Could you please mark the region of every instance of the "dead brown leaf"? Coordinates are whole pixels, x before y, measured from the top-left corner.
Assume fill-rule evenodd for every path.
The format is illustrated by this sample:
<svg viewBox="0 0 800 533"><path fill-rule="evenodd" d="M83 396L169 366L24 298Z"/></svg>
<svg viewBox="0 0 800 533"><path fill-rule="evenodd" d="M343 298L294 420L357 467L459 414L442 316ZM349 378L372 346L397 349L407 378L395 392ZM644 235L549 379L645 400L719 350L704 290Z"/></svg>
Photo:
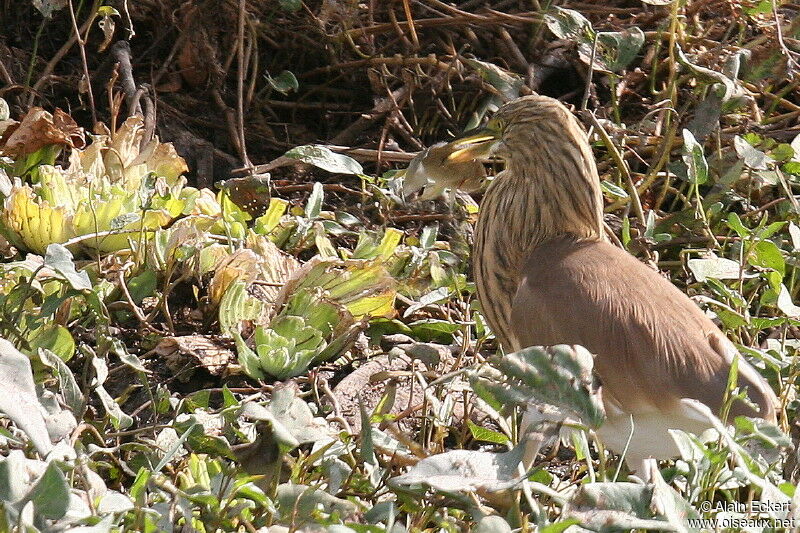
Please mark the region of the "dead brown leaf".
<svg viewBox="0 0 800 533"><path fill-rule="evenodd" d="M221 376L237 359L236 355L230 348L230 342L215 336L190 335L177 337L166 337L161 340L154 350L158 355L162 357L167 366L177 374L189 366L199 366L205 369L214 376Z"/></svg>
<svg viewBox="0 0 800 533"><path fill-rule="evenodd" d="M33 107L23 118L20 123L8 127L0 140L0 153L13 157L21 157L33 153L46 146L56 144L64 145L73 148L83 148L85 144L84 130L70 116L58 108L53 115L40 107Z"/></svg>

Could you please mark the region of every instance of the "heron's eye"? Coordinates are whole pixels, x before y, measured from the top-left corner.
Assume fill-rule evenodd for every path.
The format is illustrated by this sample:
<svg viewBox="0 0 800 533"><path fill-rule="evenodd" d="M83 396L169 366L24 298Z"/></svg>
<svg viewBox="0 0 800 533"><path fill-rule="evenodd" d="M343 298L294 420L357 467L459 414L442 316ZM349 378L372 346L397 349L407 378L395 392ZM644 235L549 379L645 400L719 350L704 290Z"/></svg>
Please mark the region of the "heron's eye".
<svg viewBox="0 0 800 533"><path fill-rule="evenodd" d="M485 128L493 132L500 132L505 128L505 123L502 119L496 118L492 118L488 123Z"/></svg>

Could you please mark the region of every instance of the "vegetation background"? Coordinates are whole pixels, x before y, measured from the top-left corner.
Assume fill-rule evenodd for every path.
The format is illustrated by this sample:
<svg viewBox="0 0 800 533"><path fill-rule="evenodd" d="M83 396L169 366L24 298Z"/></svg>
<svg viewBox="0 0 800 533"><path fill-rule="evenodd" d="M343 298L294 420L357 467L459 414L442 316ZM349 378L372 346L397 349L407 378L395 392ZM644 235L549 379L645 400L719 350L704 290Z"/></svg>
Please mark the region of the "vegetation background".
<svg viewBox="0 0 800 533"><path fill-rule="evenodd" d="M687 519L716 519L728 529L785 530L800 514L796 452L797 418L800 228L800 5L787 0L610 0L603 2L524 0L368 0L176 1L37 0L0 3L0 254L0 378L3 383L0 474L0 531L557 531L714 528ZM535 91L571 105L590 131L606 201L606 221L626 249L659 269L712 315L779 394L783 405L779 428L743 419L711 441L676 433L682 454L646 484L629 481L618 460L593 445L589 427L603 419L576 366L581 354L569 349L532 349L502 361L476 302L468 258L481 190L412 203L402 195L403 170L420 150L479 124L505 101ZM529 397L569 410L586 422L525 477L517 474L513 408ZM775 504L761 512L751 502Z"/></svg>

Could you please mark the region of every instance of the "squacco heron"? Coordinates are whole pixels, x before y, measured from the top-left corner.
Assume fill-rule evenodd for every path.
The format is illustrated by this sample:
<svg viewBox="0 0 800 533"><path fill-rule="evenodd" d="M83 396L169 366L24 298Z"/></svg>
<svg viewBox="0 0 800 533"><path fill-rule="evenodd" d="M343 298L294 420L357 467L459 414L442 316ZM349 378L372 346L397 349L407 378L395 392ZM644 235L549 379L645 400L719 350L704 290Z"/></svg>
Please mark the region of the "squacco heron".
<svg viewBox="0 0 800 533"><path fill-rule="evenodd" d="M488 187L480 208L474 247L474 272L479 300L485 317L506 353L530 346L563 344L582 345L594 355L594 369L601 383L600 393L607 417L598 434L606 446L620 454L630 437L625 460L636 469L648 458L664 459L679 455L668 429L678 429L699 434L712 424L686 400L698 400L720 415L736 348L698 306L660 274L606 240L603 225L603 200L595 161L584 129L564 106L550 97L535 95L516 99L499 109L483 131L450 142L447 162L455 164L478 159L491 153L505 161L505 167ZM728 416L747 415L775 422L778 400L768 384L754 368L740 357L738 361L738 387L745 388L752 403L735 400Z"/></svg>

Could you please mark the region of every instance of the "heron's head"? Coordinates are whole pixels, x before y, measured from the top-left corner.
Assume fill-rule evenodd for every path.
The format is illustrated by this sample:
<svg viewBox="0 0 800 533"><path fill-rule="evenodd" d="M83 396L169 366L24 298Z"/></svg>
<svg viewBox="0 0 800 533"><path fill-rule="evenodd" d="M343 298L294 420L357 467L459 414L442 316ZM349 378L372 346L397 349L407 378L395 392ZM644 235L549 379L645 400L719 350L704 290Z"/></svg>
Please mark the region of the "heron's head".
<svg viewBox="0 0 800 533"><path fill-rule="evenodd" d="M406 194L426 186L425 197L433 197L447 187L473 191L485 177L481 162L492 156L503 158L512 175L518 176L550 174L554 177L569 175L587 176L592 179L596 172L585 132L573 115L557 100L542 95L530 95L512 101L502 106L485 126L468 132L448 143L440 143L419 154L409 166L404 187Z"/></svg>
<svg viewBox="0 0 800 533"><path fill-rule="evenodd" d="M574 146L586 143L585 133L573 115L558 101L549 97L538 95L530 95L512 101L502 106L494 115L485 127L467 133L463 136L449 143L451 152L447 159L449 163L479 159L492 155L503 158L508 163L515 159L528 160L535 157L536 153L546 154L551 146Z"/></svg>

